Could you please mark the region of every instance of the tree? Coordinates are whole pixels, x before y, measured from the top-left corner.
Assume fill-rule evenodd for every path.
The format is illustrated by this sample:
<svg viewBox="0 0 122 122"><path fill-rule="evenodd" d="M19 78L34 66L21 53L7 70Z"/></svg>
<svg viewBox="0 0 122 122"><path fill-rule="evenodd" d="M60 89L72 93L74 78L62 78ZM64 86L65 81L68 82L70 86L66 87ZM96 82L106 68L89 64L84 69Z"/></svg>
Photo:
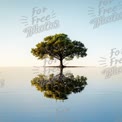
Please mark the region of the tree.
<svg viewBox="0 0 122 122"><path fill-rule="evenodd" d="M60 67L64 67L63 64L63 59L70 60L74 58L76 56L77 58L81 57L85 57L87 54L86 55L87 50L84 45L84 44L79 41L73 41L70 39L69 39L67 35L62 33L63 34L56 34L52 36L48 36L44 38L44 40L36 45L36 48L32 48L31 53L35 56L39 58L37 59L42 59L49 58L53 60L55 58L59 60L60 60Z"/></svg>
<svg viewBox="0 0 122 122"><path fill-rule="evenodd" d="M38 89L36 90L43 92L45 97L50 98L52 98L58 100L64 100L68 99L68 95L72 94L73 93L78 93L82 91L83 91L87 84L87 79L86 77L77 75L76 77L71 73L63 74L63 69L61 69L59 74L55 75L53 74L49 74L51 75L47 76L43 74L41 74L32 79L31 82L32 86L34 86Z"/></svg>

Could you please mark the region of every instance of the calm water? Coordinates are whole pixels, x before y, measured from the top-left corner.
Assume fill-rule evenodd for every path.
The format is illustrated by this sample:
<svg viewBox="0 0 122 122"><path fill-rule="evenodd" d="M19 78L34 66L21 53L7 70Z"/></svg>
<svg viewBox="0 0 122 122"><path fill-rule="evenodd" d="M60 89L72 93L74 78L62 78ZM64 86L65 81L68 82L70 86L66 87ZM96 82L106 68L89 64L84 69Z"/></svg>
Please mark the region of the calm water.
<svg viewBox="0 0 122 122"><path fill-rule="evenodd" d="M102 73L103 69L99 68L65 68L63 71L64 77L66 77L65 74L72 74L73 77L76 77L77 75L82 76L86 78L87 85L85 85L81 91L74 93L73 90L75 89L71 89L69 94L67 95L67 99L57 99L45 97L44 94L45 91L41 92L41 91L37 89L35 85L32 85L31 81L39 74L44 74L42 75L48 76L53 73L55 77L60 73L59 69L54 68L46 69L39 67L21 68L14 67L12 68L0 68L0 122L122 122L122 83L121 78L122 80L122 74L119 74L108 79L105 79L105 77Z"/></svg>

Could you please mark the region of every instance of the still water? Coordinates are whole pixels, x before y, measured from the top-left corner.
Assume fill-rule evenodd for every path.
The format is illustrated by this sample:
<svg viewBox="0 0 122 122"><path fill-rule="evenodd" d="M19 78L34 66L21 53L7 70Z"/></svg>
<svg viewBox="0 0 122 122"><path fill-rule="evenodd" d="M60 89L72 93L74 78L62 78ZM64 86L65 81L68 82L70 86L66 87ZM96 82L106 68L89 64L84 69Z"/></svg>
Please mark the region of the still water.
<svg viewBox="0 0 122 122"><path fill-rule="evenodd" d="M53 68L33 67L13 67L9 68L0 68L0 122L122 122L122 75L121 73L117 74L106 79L102 68L86 67L69 68L65 68L61 71L60 69ZM37 75L41 74L40 77Z"/></svg>

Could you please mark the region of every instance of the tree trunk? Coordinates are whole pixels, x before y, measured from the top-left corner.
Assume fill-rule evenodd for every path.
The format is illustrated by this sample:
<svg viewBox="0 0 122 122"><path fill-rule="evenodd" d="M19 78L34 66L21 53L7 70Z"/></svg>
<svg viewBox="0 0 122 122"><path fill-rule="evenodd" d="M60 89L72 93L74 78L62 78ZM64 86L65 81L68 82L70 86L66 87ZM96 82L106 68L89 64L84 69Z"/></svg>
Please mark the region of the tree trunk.
<svg viewBox="0 0 122 122"><path fill-rule="evenodd" d="M62 82L64 78L63 72L63 68L61 66L60 68L59 79L61 80L58 80Z"/></svg>
<svg viewBox="0 0 122 122"><path fill-rule="evenodd" d="M64 75L63 74L63 68L61 66L60 71L60 76Z"/></svg>
<svg viewBox="0 0 122 122"><path fill-rule="evenodd" d="M63 68L64 66L63 65L63 61L64 60L60 59L60 67Z"/></svg>

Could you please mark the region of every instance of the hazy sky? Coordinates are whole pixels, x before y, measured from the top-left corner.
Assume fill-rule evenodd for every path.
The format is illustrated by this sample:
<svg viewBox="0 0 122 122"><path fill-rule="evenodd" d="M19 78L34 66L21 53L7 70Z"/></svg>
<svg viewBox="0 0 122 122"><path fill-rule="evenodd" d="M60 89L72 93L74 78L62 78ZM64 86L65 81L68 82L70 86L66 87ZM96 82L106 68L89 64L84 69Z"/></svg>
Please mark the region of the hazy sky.
<svg viewBox="0 0 122 122"><path fill-rule="evenodd" d="M44 65L44 61L40 61L30 53L31 50L38 42L42 41L45 36L52 35L58 33L65 33L73 40L77 40L83 42L88 49L88 56L82 59L81 58L68 62L68 65L80 65L97 66L99 65L98 61L100 57L108 56L112 48L117 48L115 49L121 50L122 48L121 44L122 44L122 14L121 15L122 9L122 4L118 1L122 0L59 0L61 1L55 0L0 0L0 66L38 66ZM59 20L59 27L57 28L34 34L30 37L26 37L28 33L22 32L33 26L30 31L34 31L34 25L32 25L32 20L37 23L36 19L38 18L42 19L48 15L50 15L52 18L49 19L50 22L54 22L55 20ZM39 21L38 25L40 26L45 24L48 21ZM93 29L94 24L100 24L99 27ZM57 60L56 66L59 62ZM25 24L29 24L26 27ZM54 13L54 18L52 17ZM33 19L31 18L36 17ZM122 58L122 53L121 56Z"/></svg>

